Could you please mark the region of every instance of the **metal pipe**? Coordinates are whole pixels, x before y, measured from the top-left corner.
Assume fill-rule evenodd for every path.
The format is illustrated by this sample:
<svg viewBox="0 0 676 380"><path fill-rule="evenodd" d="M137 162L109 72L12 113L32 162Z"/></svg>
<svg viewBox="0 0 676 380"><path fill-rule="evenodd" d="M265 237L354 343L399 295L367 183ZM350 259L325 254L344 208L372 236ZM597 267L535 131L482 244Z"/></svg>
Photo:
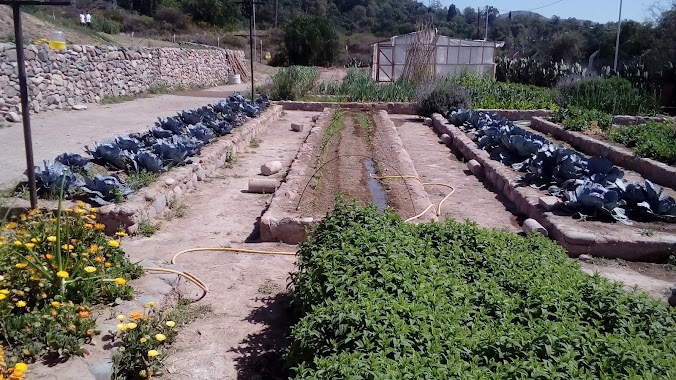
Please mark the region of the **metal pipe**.
<svg viewBox="0 0 676 380"><path fill-rule="evenodd" d="M486 12L485 29L485 36L484 40L487 41L488 27L488 14L489 6L486 6Z"/></svg>
<svg viewBox="0 0 676 380"><path fill-rule="evenodd" d="M622 3L622 0L620 0L620 6L619 10L618 23L616 41L615 51L614 66L614 71L617 72L618 61L619 51L619 47L621 28Z"/></svg>
<svg viewBox="0 0 676 380"><path fill-rule="evenodd" d="M250 58L251 80L251 100L253 101L255 95L254 72L254 52L253 21L253 14L254 0L250 0L251 2L251 9L252 13L249 18L250 20Z"/></svg>
<svg viewBox="0 0 676 380"><path fill-rule="evenodd" d="M20 4L12 3L14 23L14 27L18 74L20 90L20 96L22 111L22 117L24 138L27 168L27 172L30 195L30 204L33 209L37 207L37 193L34 161L30 120L30 114L28 92L27 81L25 67L25 55L23 43L22 24L20 8Z"/></svg>

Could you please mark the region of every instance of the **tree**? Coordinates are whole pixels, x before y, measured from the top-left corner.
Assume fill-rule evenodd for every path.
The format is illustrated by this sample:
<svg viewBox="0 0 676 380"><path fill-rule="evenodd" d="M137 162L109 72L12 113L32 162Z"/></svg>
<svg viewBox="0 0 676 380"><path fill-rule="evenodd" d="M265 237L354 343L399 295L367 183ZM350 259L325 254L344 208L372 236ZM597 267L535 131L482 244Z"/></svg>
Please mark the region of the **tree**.
<svg viewBox="0 0 676 380"><path fill-rule="evenodd" d="M582 45L584 38L580 32L574 31L568 31L555 35L550 44L550 53L552 60L557 61L563 60L568 62L572 62L582 59Z"/></svg>
<svg viewBox="0 0 676 380"><path fill-rule="evenodd" d="M284 40L287 56L289 61L292 65L313 66L328 66L334 63L338 57L339 47L339 38L333 22L325 17L321 16L301 16L287 24L284 29Z"/></svg>
<svg viewBox="0 0 676 380"><path fill-rule="evenodd" d="M224 26L230 26L236 23L238 18L238 12L233 12L233 10L237 8L234 0L184 0L180 3L184 11L191 16L194 21L201 22L223 27Z"/></svg>
<svg viewBox="0 0 676 380"><path fill-rule="evenodd" d="M458 13L458 11L455 5L453 4L451 4L448 9L448 12L446 18L447 21L452 21Z"/></svg>

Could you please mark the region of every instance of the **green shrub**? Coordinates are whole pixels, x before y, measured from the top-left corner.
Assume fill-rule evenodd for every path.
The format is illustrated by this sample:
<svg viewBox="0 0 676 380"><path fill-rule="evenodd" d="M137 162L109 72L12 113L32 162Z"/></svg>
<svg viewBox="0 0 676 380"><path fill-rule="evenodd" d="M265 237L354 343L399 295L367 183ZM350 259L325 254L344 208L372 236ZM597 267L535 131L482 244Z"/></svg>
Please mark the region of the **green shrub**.
<svg viewBox="0 0 676 380"><path fill-rule="evenodd" d="M429 116L435 113L446 114L450 108L454 107L465 108L471 108L472 104L471 97L468 91L457 83L444 79L433 81L425 85L418 87L415 97L415 102L419 113L424 116Z"/></svg>
<svg viewBox="0 0 676 380"><path fill-rule="evenodd" d="M173 30L175 31L184 30L188 28L188 17L180 9L163 7L158 9L153 17L155 20L163 25L165 29Z"/></svg>
<svg viewBox="0 0 676 380"><path fill-rule="evenodd" d="M339 95L344 97L344 100L352 102L408 102L412 100L416 91L416 86L412 84L402 81L398 81L390 83L379 83L374 81L371 77L368 71L356 69L349 69L346 76L339 85L329 84L323 84L320 88L320 95Z"/></svg>
<svg viewBox="0 0 676 380"><path fill-rule="evenodd" d="M292 67L279 69L272 78L270 92L270 97L275 100L297 100L310 92L314 87L319 77L319 73L316 67L312 67L292 66Z"/></svg>
<svg viewBox="0 0 676 380"><path fill-rule="evenodd" d="M565 129L575 131L585 131L596 126L602 130L608 130L612 124L612 115L596 110L588 110L576 107L558 109L554 114L554 121L561 123Z"/></svg>
<svg viewBox="0 0 676 380"><path fill-rule="evenodd" d="M335 26L332 21L325 17L321 16L301 16L286 24L284 28L284 43L287 56L292 65L311 66L329 66L335 62L338 57L339 51L339 40Z"/></svg>
<svg viewBox="0 0 676 380"><path fill-rule="evenodd" d="M292 274L292 301L300 319L292 328L292 342L286 357L296 371L294 379L597 379L666 379L676 377L676 310L637 291L625 292L621 284L585 274L556 243L536 234L527 238L504 231L482 229L473 224L449 221L445 223L409 224L390 212L380 215L374 206L367 208L337 202L336 210L323 220L306 242L300 245L296 273Z"/></svg>
<svg viewBox="0 0 676 380"><path fill-rule="evenodd" d="M610 129L608 136L610 140L624 145L633 149L637 156L655 159L670 164L676 163L676 126L672 123L663 124L654 122L645 124L628 126L616 126Z"/></svg>
<svg viewBox="0 0 676 380"><path fill-rule="evenodd" d="M119 34L121 30L122 26L120 22L114 20L103 15L98 14L94 14L92 18L92 27L94 30L108 34Z"/></svg>
<svg viewBox="0 0 676 380"><path fill-rule="evenodd" d="M454 81L466 88L472 98L473 106L480 109L519 109L523 110L536 109L555 109L554 96L552 91L545 88L509 83L497 82L486 76L467 73L463 73L456 76L450 77L449 80Z"/></svg>
<svg viewBox="0 0 676 380"><path fill-rule="evenodd" d="M655 97L642 92L631 85L630 81L617 77L605 79L586 79L558 86L559 104L564 108L577 107L591 109L613 114L628 115L651 115L659 112L659 106Z"/></svg>

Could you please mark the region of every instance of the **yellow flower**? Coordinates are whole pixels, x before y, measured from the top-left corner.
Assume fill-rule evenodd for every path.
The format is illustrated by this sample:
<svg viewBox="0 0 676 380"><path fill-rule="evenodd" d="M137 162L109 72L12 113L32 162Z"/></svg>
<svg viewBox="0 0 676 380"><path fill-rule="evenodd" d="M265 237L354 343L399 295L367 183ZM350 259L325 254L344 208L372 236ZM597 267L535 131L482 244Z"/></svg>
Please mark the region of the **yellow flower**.
<svg viewBox="0 0 676 380"><path fill-rule="evenodd" d="M107 244L110 247L117 248L121 245L120 244L119 242L114 240L109 240Z"/></svg>
<svg viewBox="0 0 676 380"><path fill-rule="evenodd" d="M27 267L27 264L25 263L18 263L14 266L19 269L23 269Z"/></svg>
<svg viewBox="0 0 676 380"><path fill-rule="evenodd" d="M60 302L54 301L52 303L51 301L51 306L56 308L60 306L61 305Z"/></svg>
<svg viewBox="0 0 676 380"><path fill-rule="evenodd" d="M14 370L17 371L24 372L26 371L28 367L25 363L19 362L14 366Z"/></svg>
<svg viewBox="0 0 676 380"><path fill-rule="evenodd" d="M1 289L0 292L0 294L4 294L6 295L10 293L8 289Z"/></svg>
<svg viewBox="0 0 676 380"><path fill-rule="evenodd" d="M141 378L146 378L147 376L147 372L146 370L142 370L140 371L139 372L139 376L143 377Z"/></svg>
<svg viewBox="0 0 676 380"><path fill-rule="evenodd" d="M103 230L105 229L105 225L100 223L96 223L98 224L95 224L95 228L98 230Z"/></svg>
<svg viewBox="0 0 676 380"><path fill-rule="evenodd" d="M23 244L21 241L17 240L14 242L15 247L16 246L22 246Z"/></svg>
<svg viewBox="0 0 676 380"><path fill-rule="evenodd" d="M63 249L69 251L74 249L74 246L70 244L65 244L60 247Z"/></svg>
<svg viewBox="0 0 676 380"><path fill-rule="evenodd" d="M71 208L67 208L63 211L68 212L73 212L73 209Z"/></svg>
<svg viewBox="0 0 676 380"><path fill-rule="evenodd" d="M156 350L149 350L148 353L148 357L152 358L158 356L159 354L160 353Z"/></svg>
<svg viewBox="0 0 676 380"><path fill-rule="evenodd" d="M151 307L155 307L155 303L154 301L150 301L149 303L148 301L148 305Z"/></svg>
<svg viewBox="0 0 676 380"><path fill-rule="evenodd" d="M85 225L84 223L84 228L87 229L91 229L95 226L94 225L90 223L86 223Z"/></svg>
<svg viewBox="0 0 676 380"><path fill-rule="evenodd" d="M85 210L81 209L76 209L75 212L76 214L81 215L85 214L86 212Z"/></svg>
<svg viewBox="0 0 676 380"><path fill-rule="evenodd" d="M61 270L56 273L57 277L62 278L64 279L69 278L69 273L65 271Z"/></svg>
<svg viewBox="0 0 676 380"><path fill-rule="evenodd" d="M120 322L122 322L127 318L123 315L118 315L117 318Z"/></svg>
<svg viewBox="0 0 676 380"><path fill-rule="evenodd" d="M115 279L115 282L116 284L121 286L126 284L127 281L123 278L119 278L119 277Z"/></svg>
<svg viewBox="0 0 676 380"><path fill-rule="evenodd" d="M0 301L4 300L4 298L5 300L7 296L4 294L0 294Z"/></svg>
<svg viewBox="0 0 676 380"><path fill-rule="evenodd" d="M26 243L25 246L30 250L32 250L35 246L35 244L33 243Z"/></svg>
<svg viewBox="0 0 676 380"><path fill-rule="evenodd" d="M97 209L95 208L90 208L89 212L93 214L97 212Z"/></svg>
<svg viewBox="0 0 676 380"><path fill-rule="evenodd" d="M38 281L42 278L39 275L35 274L31 276L30 279L34 281Z"/></svg>
<svg viewBox="0 0 676 380"><path fill-rule="evenodd" d="M98 270L95 267L91 266L86 266L84 269L84 270L86 273L90 273L90 274L95 272Z"/></svg>
<svg viewBox="0 0 676 380"><path fill-rule="evenodd" d="M83 208L86 206L86 203L82 201L77 201L76 203L78 207Z"/></svg>
<svg viewBox="0 0 676 380"><path fill-rule="evenodd" d="M57 237L52 235L47 237L47 241L52 242L52 243L57 241Z"/></svg>
<svg viewBox="0 0 676 380"><path fill-rule="evenodd" d="M0 241L0 246L2 246L6 244L2 241Z"/></svg>
<svg viewBox="0 0 676 380"><path fill-rule="evenodd" d="M127 325L123 323L121 323L117 325L117 329L120 331L124 332L127 328Z"/></svg>
<svg viewBox="0 0 676 380"><path fill-rule="evenodd" d="M107 262L103 265L107 268L109 268L113 265L109 262Z"/></svg>
<svg viewBox="0 0 676 380"><path fill-rule="evenodd" d="M134 319L141 319L143 315L141 314L143 313L137 312L132 312L130 315L131 318Z"/></svg>
<svg viewBox="0 0 676 380"><path fill-rule="evenodd" d="M5 227L7 229L16 229L18 226L19 225L15 222L9 222L11 223L7 223Z"/></svg>
<svg viewBox="0 0 676 380"><path fill-rule="evenodd" d="M26 306L26 302L21 300L21 301L16 302L16 306L19 307L24 307Z"/></svg>
<svg viewBox="0 0 676 380"><path fill-rule="evenodd" d="M166 336L163 334L158 333L158 334L155 335L155 339L159 342L164 342L162 341L166 340Z"/></svg>
<svg viewBox="0 0 676 380"><path fill-rule="evenodd" d="M142 336L139 340L140 343L145 343L147 342L147 338L143 337Z"/></svg>
<svg viewBox="0 0 676 380"><path fill-rule="evenodd" d="M37 238L32 238L31 241L33 243L39 243L41 240Z"/></svg>
<svg viewBox="0 0 676 380"><path fill-rule="evenodd" d="M124 237L128 236L128 234L124 232L120 231L118 232L116 232L115 235L119 237Z"/></svg>
<svg viewBox="0 0 676 380"><path fill-rule="evenodd" d="M136 328L137 326L137 324L132 322L133 323L128 323L126 326L126 327L128 330L132 330Z"/></svg>
<svg viewBox="0 0 676 380"><path fill-rule="evenodd" d="M99 247L97 244L92 244L89 249L89 252L92 253L96 253L98 251Z"/></svg>
<svg viewBox="0 0 676 380"><path fill-rule="evenodd" d="M168 327L173 328L175 326L175 322L173 321L167 321L166 324Z"/></svg>
<svg viewBox="0 0 676 380"><path fill-rule="evenodd" d="M89 217L87 218L93 219L91 220L96 220L96 215L92 214L87 216Z"/></svg>

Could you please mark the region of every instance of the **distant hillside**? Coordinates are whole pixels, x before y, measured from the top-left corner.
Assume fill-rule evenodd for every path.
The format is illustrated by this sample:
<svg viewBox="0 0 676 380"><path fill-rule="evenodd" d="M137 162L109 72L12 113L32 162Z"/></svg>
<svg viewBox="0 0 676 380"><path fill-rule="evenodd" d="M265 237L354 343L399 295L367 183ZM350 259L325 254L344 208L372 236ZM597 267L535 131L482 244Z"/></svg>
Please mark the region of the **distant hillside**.
<svg viewBox="0 0 676 380"><path fill-rule="evenodd" d="M504 13L499 15L499 18L504 19L508 19L510 13L512 14L512 18L513 20L518 19L534 19L545 20L548 18L538 13L530 11L512 11L510 12Z"/></svg>

